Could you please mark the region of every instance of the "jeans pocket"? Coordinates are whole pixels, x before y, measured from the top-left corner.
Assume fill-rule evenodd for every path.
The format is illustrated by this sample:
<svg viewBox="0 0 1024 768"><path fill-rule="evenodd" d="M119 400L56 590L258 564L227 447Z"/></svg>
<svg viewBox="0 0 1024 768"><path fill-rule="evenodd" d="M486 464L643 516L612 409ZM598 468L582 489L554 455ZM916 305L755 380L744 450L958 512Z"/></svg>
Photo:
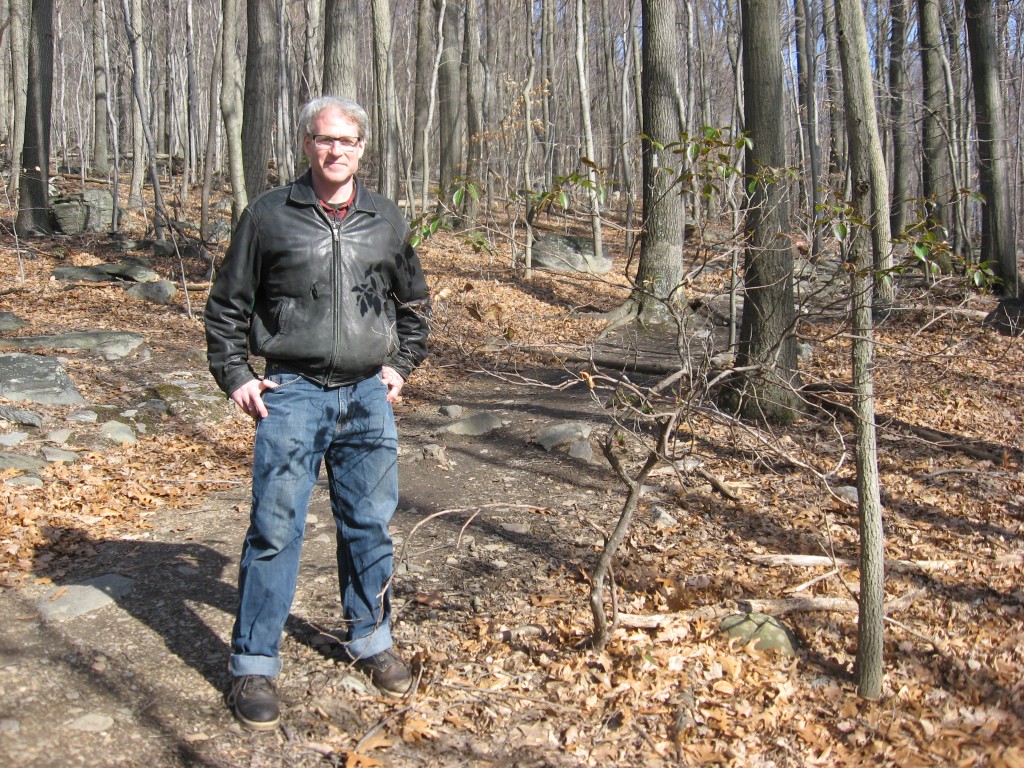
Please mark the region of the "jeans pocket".
<svg viewBox="0 0 1024 768"><path fill-rule="evenodd" d="M303 376L290 372L279 371L270 373L264 378L278 385L269 392L276 391L285 388L303 381ZM264 391L264 396L267 394Z"/></svg>

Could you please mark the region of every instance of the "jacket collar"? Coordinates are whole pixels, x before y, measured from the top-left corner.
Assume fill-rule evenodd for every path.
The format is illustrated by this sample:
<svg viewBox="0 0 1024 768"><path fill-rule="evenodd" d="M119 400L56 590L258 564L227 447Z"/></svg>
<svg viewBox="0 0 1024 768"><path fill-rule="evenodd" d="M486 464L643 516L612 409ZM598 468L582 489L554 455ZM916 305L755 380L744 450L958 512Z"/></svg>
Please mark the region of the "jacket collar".
<svg viewBox="0 0 1024 768"><path fill-rule="evenodd" d="M319 202L312 185L311 171L307 170L304 174L293 182L290 187L289 198L290 202L304 206L315 206ZM378 213L377 207L369 190L356 178L356 194L351 206L350 210L357 210L374 215Z"/></svg>

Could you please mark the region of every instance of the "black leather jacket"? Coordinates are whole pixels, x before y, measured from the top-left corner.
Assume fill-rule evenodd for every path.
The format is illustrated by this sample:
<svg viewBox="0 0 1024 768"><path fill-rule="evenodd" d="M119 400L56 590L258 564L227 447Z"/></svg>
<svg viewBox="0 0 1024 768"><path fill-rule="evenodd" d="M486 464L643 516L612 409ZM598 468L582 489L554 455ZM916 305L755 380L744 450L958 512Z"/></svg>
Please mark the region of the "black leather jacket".
<svg viewBox="0 0 1024 768"><path fill-rule="evenodd" d="M265 192L250 204L241 217L205 309L209 367L219 386L228 394L257 376L248 363L249 353L264 357L269 365L299 373L327 387L354 383L377 373L384 364L395 368L405 379L426 356L429 308L426 281L403 215L392 202L357 183L356 195L349 211L340 223L321 210L308 173L290 185Z"/></svg>

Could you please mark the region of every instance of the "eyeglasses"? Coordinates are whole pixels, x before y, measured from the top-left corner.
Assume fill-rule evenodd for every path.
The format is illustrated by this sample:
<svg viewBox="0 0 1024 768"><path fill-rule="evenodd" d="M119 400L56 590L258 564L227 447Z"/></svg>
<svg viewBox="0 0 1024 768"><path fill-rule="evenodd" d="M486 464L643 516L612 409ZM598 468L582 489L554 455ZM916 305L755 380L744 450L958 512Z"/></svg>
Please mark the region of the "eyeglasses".
<svg viewBox="0 0 1024 768"><path fill-rule="evenodd" d="M362 139L358 137L335 137L327 135L315 135L311 137L317 148L323 150L332 150L337 144L342 151L350 151L355 149L362 143Z"/></svg>

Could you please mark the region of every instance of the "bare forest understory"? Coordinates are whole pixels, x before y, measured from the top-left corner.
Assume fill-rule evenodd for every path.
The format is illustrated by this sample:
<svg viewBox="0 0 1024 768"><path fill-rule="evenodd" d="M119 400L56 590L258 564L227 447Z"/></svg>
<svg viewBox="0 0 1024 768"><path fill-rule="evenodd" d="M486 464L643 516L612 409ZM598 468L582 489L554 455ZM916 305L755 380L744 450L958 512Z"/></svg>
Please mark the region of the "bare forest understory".
<svg viewBox="0 0 1024 768"><path fill-rule="evenodd" d="M949 277L930 289L912 276L901 279L896 310L878 330L875 373L886 542L888 613L884 696L876 702L857 698L851 677L856 648L857 514L842 488L853 485L853 425L840 408L812 407L784 431L731 421L706 407L689 411L672 443L681 472L664 465L649 477L636 519L613 567L619 625L601 653L583 647L593 625L588 599L591 574L626 495L599 449L615 415L608 389L590 389L578 373L622 375L581 362L603 326L595 313L615 309L628 294L622 243L609 231L605 241L620 254L608 279L537 274L530 282L511 271L507 242L496 238L494 254L475 252L460 235L441 233L420 247L434 297L432 357L411 381L398 408L402 498L394 527L400 558L394 588L399 649L414 661L420 680L415 694L401 702L378 698L332 654L324 634L338 614L327 494L314 496L299 591L283 649L283 728L252 735L237 727L223 703L236 562L246 520L251 425L239 414L197 419L168 413L154 420L135 446L83 448L82 459L42 470L43 488L0 484L0 597L6 613L0 633L0 761L7 765L423 766L1024 766L1024 467L1024 356L1020 340L1000 336L977 319L996 304ZM29 323L11 336L100 329L140 332L146 351L118 361L75 350L56 352L91 407L120 412L137 407L151 387L181 380L209 385L201 320L207 262L186 259L187 297L176 258L151 260L155 269L180 284L170 307L127 299L119 285L61 283L50 278L55 267L121 260L107 236L14 241L10 212L0 225L0 307ZM801 322L802 380L841 393L851 378L846 306L839 302ZM132 594L88 617L42 623L34 606L80 580L112 572L135 580ZM722 617L754 607L778 616L796 635L795 657L742 646L719 631ZM591 424L592 461L531 444L540 429L566 421ZM504 426L480 438L445 433L444 405L498 415ZM726 257L710 245L703 250L723 263L698 275L687 294L694 299L718 293L728 280ZM0 401L0 405L35 410L45 420L34 444L64 425L72 408ZM638 441L624 440L617 451L630 470L643 460ZM141 238L143 219L129 213L125 227ZM23 429L0 419L0 434ZM108 727L83 727L89 715Z"/></svg>

